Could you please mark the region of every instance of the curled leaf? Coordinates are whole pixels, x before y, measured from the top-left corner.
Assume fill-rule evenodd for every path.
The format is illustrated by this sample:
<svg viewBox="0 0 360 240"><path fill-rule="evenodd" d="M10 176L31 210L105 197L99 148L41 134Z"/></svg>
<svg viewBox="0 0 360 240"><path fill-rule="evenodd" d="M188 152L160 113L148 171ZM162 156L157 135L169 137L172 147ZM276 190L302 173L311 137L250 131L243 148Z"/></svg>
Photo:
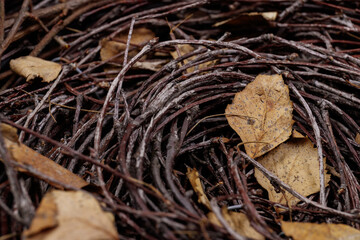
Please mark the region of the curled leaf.
<svg viewBox="0 0 360 240"><path fill-rule="evenodd" d="M18 171L27 173L45 181L54 186L58 188L63 188L62 185L59 185L59 182L72 187L77 188L81 188L89 184L84 180L75 174L48 158L35 151L27 146L23 144L18 142L17 130L11 126L6 124L0 123L0 130L4 138L5 145L13 160L16 162L33 169L33 172L27 170L23 168L17 168Z"/></svg>
<svg viewBox="0 0 360 240"><path fill-rule="evenodd" d="M26 78L26 81L30 81L36 78L41 78L43 82L47 82L48 83L56 79L60 72L62 68L60 64L35 57L29 56L24 56L16 59L11 60L10 65L11 69L18 74Z"/></svg>
<svg viewBox="0 0 360 240"><path fill-rule="evenodd" d="M195 169L188 168L187 171L187 176L195 192L198 196L198 202L203 204L210 209L211 209L210 203L204 191L200 180L198 171L194 168Z"/></svg>

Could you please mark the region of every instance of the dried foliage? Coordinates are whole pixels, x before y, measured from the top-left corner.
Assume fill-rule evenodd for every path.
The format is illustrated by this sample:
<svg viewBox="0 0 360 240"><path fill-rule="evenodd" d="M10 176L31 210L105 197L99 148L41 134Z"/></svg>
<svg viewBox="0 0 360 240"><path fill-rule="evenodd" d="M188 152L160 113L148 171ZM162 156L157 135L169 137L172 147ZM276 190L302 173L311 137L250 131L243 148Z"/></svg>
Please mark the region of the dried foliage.
<svg viewBox="0 0 360 240"><path fill-rule="evenodd" d="M295 240L308 240L317 239L321 240L336 239L345 239L343 240L360 239L360 231L343 224L329 224L323 223L319 224L311 223L286 222L282 221L282 229L286 235L291 236Z"/></svg>
<svg viewBox="0 0 360 240"><path fill-rule="evenodd" d="M80 191L63 191L55 190L46 194L43 198L37 210L29 229L24 232L24 238L31 240L46 239L50 240L63 239L119 239L118 234L114 225L114 218L112 214L103 211L99 203L94 197L87 193Z"/></svg>
<svg viewBox="0 0 360 240"><path fill-rule="evenodd" d="M293 122L292 117L292 103L290 99L288 87L284 83L281 75L268 76L266 75L258 75L255 80L247 85L244 90L236 94L232 104L228 105L225 111L229 124L239 135L245 146L246 153L252 158L256 158L270 151L289 138L291 134Z"/></svg>
<svg viewBox="0 0 360 240"><path fill-rule="evenodd" d="M317 160L317 149L313 148L311 141L308 139L305 138L301 139L293 139L281 145L266 155L257 159L259 163L263 165L268 170L275 174L277 177L290 186L296 191L305 196L315 193L320 192L320 175L319 164ZM259 184L263 186L268 192L269 196L269 200L287 205L292 206L299 202L300 200L289 193L280 191L274 187L266 176L257 169L255 169L255 176ZM325 174L325 184L327 185L330 179L330 175Z"/></svg>
<svg viewBox="0 0 360 240"><path fill-rule="evenodd" d="M265 238L250 226L250 223L247 217L244 213L238 212L228 212L227 208L223 206L222 210L222 214L227 223L238 233L243 236L251 239L258 240L264 240ZM218 219L214 213L210 212L208 215L209 221L219 226L222 226L221 223Z"/></svg>
<svg viewBox="0 0 360 240"><path fill-rule="evenodd" d="M10 66L13 71L26 78L26 81L30 81L37 78L41 78L43 82L47 82L48 83L56 79L60 72L62 68L60 64L34 57L30 56L24 56L10 61Z"/></svg>
<svg viewBox="0 0 360 240"><path fill-rule="evenodd" d="M359 1L280 0L276 1L222 1L202 0L198 1L88 0L57 1L52 0L0 1L0 53L1 61L0 84L0 121L17 128L19 137L18 142L56 163L92 185L85 188L100 201L102 207L113 214L120 239L245 239L225 218L221 208L244 213L254 231L269 239L284 239L280 220L316 223L343 223L356 229L360 229L360 173L359 140L360 128L357 121L360 117ZM293 105L293 128L308 138L317 153L320 177L319 192L305 197L244 152L247 145L241 147L238 153L236 146L243 142L229 125L223 113L234 97L260 75L281 74ZM19 237L30 224L41 201L52 187L49 183L51 179L45 175L21 173L0 132L0 235ZM62 69L54 81L46 83L36 79L28 82L10 69L10 61L23 56L32 56L60 64ZM289 192L301 201L291 208L284 204L270 201L268 193L257 183L254 168L262 172L277 190ZM198 201L198 197L186 173L188 168L196 168L203 193L210 202L211 209ZM138 29L147 29L154 37L132 41ZM100 58L108 42L114 43L110 58ZM324 156L328 170L332 175L327 188L325 182ZM207 217L208 212L214 213L222 225L211 223ZM188 134L189 130L202 118L218 114L213 118L207 118ZM73 188L58 181L61 188Z"/></svg>

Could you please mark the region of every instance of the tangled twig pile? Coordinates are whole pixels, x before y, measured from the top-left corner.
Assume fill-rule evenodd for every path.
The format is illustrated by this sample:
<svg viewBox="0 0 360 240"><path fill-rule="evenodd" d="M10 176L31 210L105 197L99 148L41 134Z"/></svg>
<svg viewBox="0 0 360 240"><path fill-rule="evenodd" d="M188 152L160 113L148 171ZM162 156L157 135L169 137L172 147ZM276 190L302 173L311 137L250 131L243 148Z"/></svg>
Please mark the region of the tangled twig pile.
<svg viewBox="0 0 360 240"><path fill-rule="evenodd" d="M229 237L239 237L226 224L222 227L204 221L209 210L198 202L186 175L187 167L197 168L214 212L221 219L220 206L233 207L245 213L256 230L269 239L279 239L283 236L278 222L279 218L310 222L342 222L359 229L360 158L359 153L360 145L355 139L360 130L356 121L360 116L360 101L359 18L358 2L354 1L269 1L172 1L76 0L67 2L23 0L22 4L1 1L0 37L1 43L0 103L1 121L21 129L20 141L97 186L98 199L104 203L105 208L115 214L120 235L127 238L166 239L189 238L223 239ZM235 147L241 141L227 123L224 116L206 119L187 135L188 131L201 119L212 114L221 114L236 93L260 74L281 73L289 87L294 109L294 128L310 138L314 145L321 146L330 169L334 174L324 193L324 202L320 201L319 194L311 195L295 207L278 212L273 209L280 204L268 201L267 193L258 185L254 176L254 167L262 167L242 152L237 152ZM14 173L10 164L0 164L0 235L20 232L28 225L40 200L49 189L48 185L34 177ZM27 83L9 70L9 61L25 54L60 62L64 69L55 81L48 84L36 82ZM130 40L134 29L140 27L152 30L157 37L141 46L125 41L126 49L106 60L100 60L101 39L116 40L120 33L128 34ZM164 63L156 71L138 68L145 58L152 61L160 60ZM277 18L269 21L259 15L256 19L248 13L278 11ZM179 47L186 44L192 46L195 50L182 55ZM268 174L275 186L292 191L276 179ZM6 160L6 149L0 141L1 158ZM172 59L170 54L177 50L179 57ZM120 70L103 71L107 67L116 67ZM139 50L133 56L128 52L135 49ZM112 61L121 57L121 62Z"/></svg>

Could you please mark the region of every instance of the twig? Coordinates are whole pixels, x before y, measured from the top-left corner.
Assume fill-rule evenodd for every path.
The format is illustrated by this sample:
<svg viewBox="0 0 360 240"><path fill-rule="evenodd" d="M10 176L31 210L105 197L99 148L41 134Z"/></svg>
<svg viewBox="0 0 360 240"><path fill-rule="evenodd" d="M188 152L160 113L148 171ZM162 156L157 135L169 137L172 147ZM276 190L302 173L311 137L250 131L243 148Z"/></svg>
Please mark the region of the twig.
<svg viewBox="0 0 360 240"><path fill-rule="evenodd" d="M216 198L212 198L214 199L211 199L210 204L213 212L216 216L217 218L223 226L234 239L241 240L246 240L246 238L237 233L227 222L222 215L221 212L220 208L217 205L217 203Z"/></svg>
<svg viewBox="0 0 360 240"><path fill-rule="evenodd" d="M17 219L21 218L23 220L19 221L23 223L27 226L29 226L30 222L34 215L34 208L28 197L25 196L26 192L24 192L18 180L16 171L13 168L11 161L11 157L9 153L6 148L4 136L0 130L0 155L3 162L5 166L5 171L9 181L12 194L14 198L14 204L19 211L20 215L14 214L13 216Z"/></svg>
<svg viewBox="0 0 360 240"><path fill-rule="evenodd" d="M1 45L0 52L0 60L3 54L11 43L14 36L16 32L24 20L26 11L30 2L30 0L24 0L22 4L21 9L17 18L11 29L6 38L2 43Z"/></svg>
<svg viewBox="0 0 360 240"><path fill-rule="evenodd" d="M40 102L35 108L28 116L25 122L24 127L27 128L34 117L47 100L64 75L66 75L69 70L70 69L66 66L65 65L57 78L51 86ZM19 136L19 141L22 142L24 138L25 134L24 132L21 132Z"/></svg>
<svg viewBox="0 0 360 240"><path fill-rule="evenodd" d="M5 16L5 0L1 0L0 3L0 42L2 43L4 40L4 30L5 26L4 28Z"/></svg>
<svg viewBox="0 0 360 240"><path fill-rule="evenodd" d="M285 189L287 191L297 198L306 203L333 214L349 219L360 219L360 216L357 214L353 214L345 212L344 212L330 208L311 200L303 196L291 188L290 186L283 182L276 176L259 163L253 159L249 157L246 153L240 151L240 155L250 162L266 176L269 180L274 182Z"/></svg>
<svg viewBox="0 0 360 240"><path fill-rule="evenodd" d="M325 172L323 158L321 139L320 134L320 130L316 122L316 120L309 106L293 84L293 83L289 82L289 87L295 94L304 107L308 115L311 122L315 137L318 154L319 167L320 185L320 204L324 206L326 206L325 190Z"/></svg>

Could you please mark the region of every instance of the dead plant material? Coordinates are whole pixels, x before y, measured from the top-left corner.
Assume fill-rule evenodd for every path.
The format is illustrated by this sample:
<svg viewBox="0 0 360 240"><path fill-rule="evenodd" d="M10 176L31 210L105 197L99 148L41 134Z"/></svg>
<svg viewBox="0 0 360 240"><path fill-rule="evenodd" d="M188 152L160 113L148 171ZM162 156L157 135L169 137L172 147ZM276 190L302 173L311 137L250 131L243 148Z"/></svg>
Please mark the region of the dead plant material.
<svg viewBox="0 0 360 240"><path fill-rule="evenodd" d="M213 239L244 238L245 233L237 230L227 216L235 215L234 211L243 213L254 231L266 239L280 239L282 231L280 222L341 223L359 230L360 188L359 124L360 114L360 62L359 57L360 1L309 1L303 0L261 1L214 1L74 0L70 1L38 0L0 1L1 70L0 75L0 121L18 129L20 138L12 136L11 140L57 164L90 185L84 191L92 192L104 210L114 215L118 239ZM29 226L41 201L52 188L60 188L39 175L17 171L22 167L34 172L26 163L14 163L12 153L6 146L3 131L0 135L0 216L0 236L21 236ZM270 155L284 144L288 144L292 132L299 142L306 141L316 152L316 168L320 182L314 181L317 190L302 193L263 162L254 160ZM242 121L250 138L246 139L228 124L224 111L237 94L252 86L257 75L276 75L283 80L281 87L287 89L288 119L294 121L283 126L272 125L264 106L277 109L282 103L275 87L258 88L260 103L242 99L246 111L261 110L262 114ZM30 82L10 70L10 60L29 55L60 64L62 69L54 82ZM274 190L281 192L294 205L289 208L284 201L276 202L258 182L254 174L260 170ZM271 133L265 140L261 138L258 132L250 133L247 127L259 126ZM264 149L260 142L268 143L275 134L285 129L287 133L279 136L281 140ZM197 170L193 185L188 179L187 168ZM210 223L206 217L212 211L221 224ZM333 173L328 184L325 176L324 157L328 168ZM103 59L104 46L111 42L111 54ZM188 131L202 118L203 122L187 135ZM287 170L289 175L301 169ZM254 140L260 145L244 143ZM294 168L302 168L294 163Z"/></svg>

